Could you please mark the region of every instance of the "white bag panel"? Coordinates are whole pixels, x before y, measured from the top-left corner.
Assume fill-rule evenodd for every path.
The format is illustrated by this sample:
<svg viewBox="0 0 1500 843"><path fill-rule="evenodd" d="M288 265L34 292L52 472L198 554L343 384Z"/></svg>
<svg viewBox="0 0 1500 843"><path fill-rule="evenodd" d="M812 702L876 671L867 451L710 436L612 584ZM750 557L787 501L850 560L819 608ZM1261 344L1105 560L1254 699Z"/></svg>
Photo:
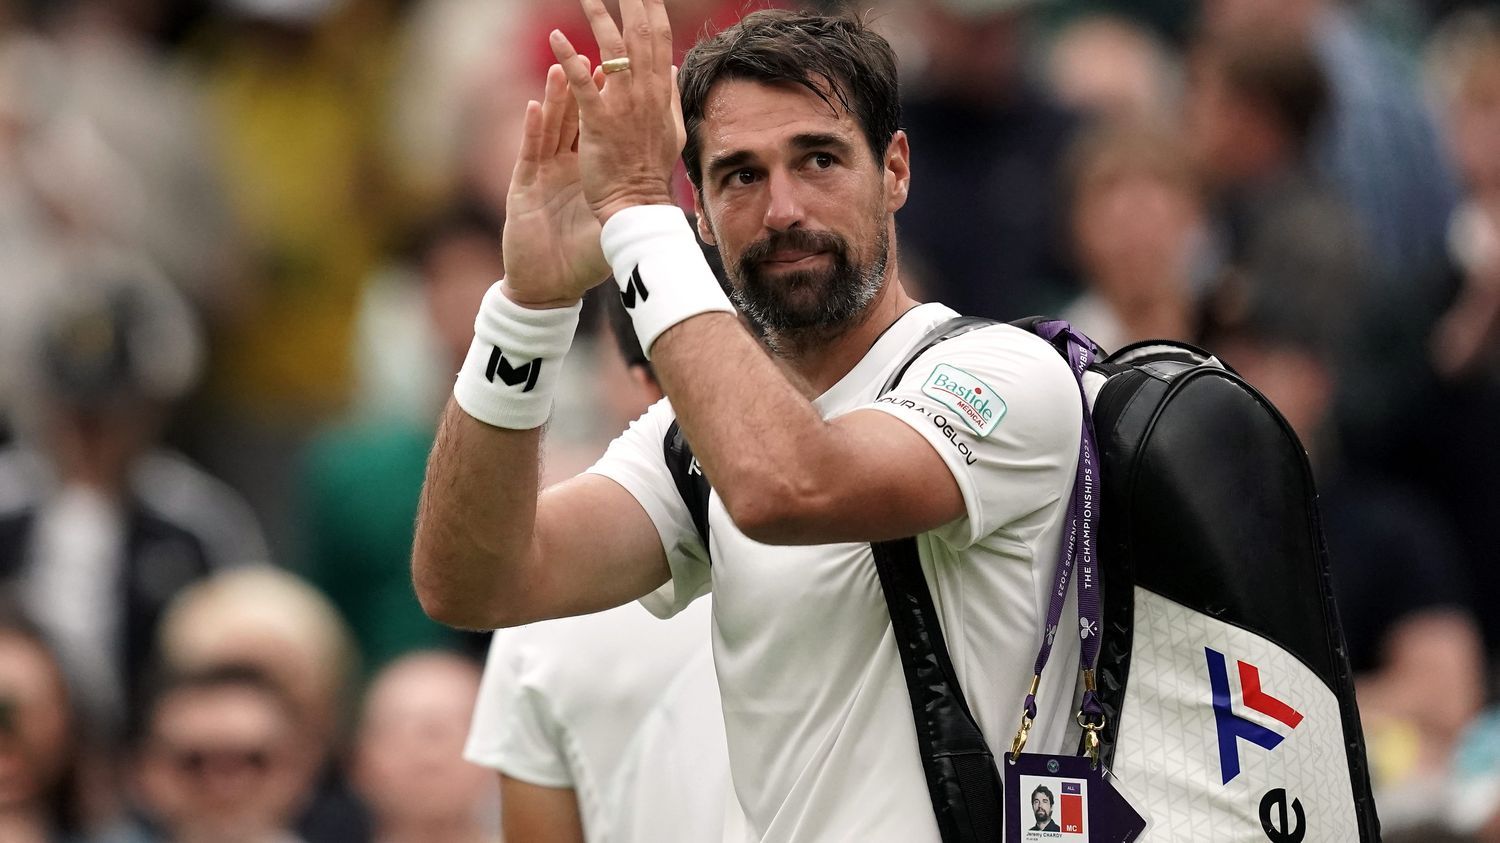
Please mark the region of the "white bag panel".
<svg viewBox="0 0 1500 843"><path fill-rule="evenodd" d="M1359 839L1337 697L1313 672L1274 643L1141 588L1136 588L1133 653L1112 771L1118 788L1149 823L1140 840L1150 843L1265 843L1272 840L1297 840L1303 843L1350 843ZM1270 751L1246 739L1231 736L1241 772L1226 784L1222 780L1219 743L1206 647L1223 655L1233 716L1260 724L1284 738ZM1237 662L1242 660L1258 669L1261 693L1285 703L1302 716L1294 729L1246 704ZM1279 810L1271 809L1272 834L1263 829L1261 804L1267 793L1284 788L1285 820ZM1292 807L1294 800L1302 808L1301 836L1297 836L1298 818ZM1256 696L1258 709L1276 708Z"/></svg>

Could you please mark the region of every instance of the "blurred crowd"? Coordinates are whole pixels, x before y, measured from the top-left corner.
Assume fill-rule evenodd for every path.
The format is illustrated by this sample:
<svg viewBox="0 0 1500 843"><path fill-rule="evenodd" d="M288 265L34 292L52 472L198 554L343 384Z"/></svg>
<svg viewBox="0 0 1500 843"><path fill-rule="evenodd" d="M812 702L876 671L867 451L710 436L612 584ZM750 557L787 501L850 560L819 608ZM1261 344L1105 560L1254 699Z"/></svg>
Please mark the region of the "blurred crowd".
<svg viewBox="0 0 1500 843"><path fill-rule="evenodd" d="M0 839L7 843L496 841L499 831L495 776L461 760L487 640L428 621L411 591L407 559L426 455L484 290L504 273L500 234L523 108L542 91L552 27L591 43L582 14L565 0L0 0ZM870 0L857 4L897 47L914 171L909 205L897 215L904 277L926 297L982 317L1062 314L1109 349L1164 336L1204 345L1272 398L1310 451L1386 839L1500 841L1500 555L1489 531L1500 502L1500 7L1459 0ZM590 302L549 434L546 474L561 479L587 467L639 408L600 303ZM751 8L792 2L669 0L680 49Z"/></svg>

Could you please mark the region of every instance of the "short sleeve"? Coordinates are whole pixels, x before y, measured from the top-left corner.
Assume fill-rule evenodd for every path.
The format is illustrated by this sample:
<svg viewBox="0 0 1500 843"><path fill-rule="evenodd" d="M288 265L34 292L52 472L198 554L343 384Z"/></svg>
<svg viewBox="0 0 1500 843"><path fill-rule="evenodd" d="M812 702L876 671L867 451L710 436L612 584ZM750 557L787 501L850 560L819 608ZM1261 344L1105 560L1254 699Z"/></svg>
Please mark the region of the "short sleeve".
<svg viewBox="0 0 1500 843"><path fill-rule="evenodd" d="M672 617L710 589L710 572L707 551L693 523L691 515L668 468L665 457L666 438L675 416L667 400L663 399L613 441L601 459L586 471L612 479L627 490L640 504L656 527L671 570L672 580L639 602L660 618Z"/></svg>
<svg viewBox="0 0 1500 843"><path fill-rule="evenodd" d="M493 636L464 752L465 759L475 764L493 769L510 777L543 787L572 788L574 783L567 755L565 730L556 718L553 703L527 664L521 629L497 631Z"/></svg>
<svg viewBox="0 0 1500 843"><path fill-rule="evenodd" d="M996 325L943 341L919 356L891 392L867 406L902 419L927 440L951 470L965 501L966 517L935 532L939 538L960 551L1003 528L1018 530L1028 522L1041 529L1054 505L1070 493L1077 465L1082 418L1082 401L1077 382L1061 356L1045 341L1010 325Z"/></svg>

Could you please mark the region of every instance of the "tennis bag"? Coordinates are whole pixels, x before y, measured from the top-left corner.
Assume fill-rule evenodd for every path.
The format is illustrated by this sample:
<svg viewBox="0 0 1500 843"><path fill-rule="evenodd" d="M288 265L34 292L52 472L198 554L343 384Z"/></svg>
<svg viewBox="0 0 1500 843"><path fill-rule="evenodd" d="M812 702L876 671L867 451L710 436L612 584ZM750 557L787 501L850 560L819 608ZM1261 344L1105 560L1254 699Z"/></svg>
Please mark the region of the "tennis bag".
<svg viewBox="0 0 1500 843"><path fill-rule="evenodd" d="M1352 680L1334 602L1310 466L1294 432L1267 400L1214 357L1183 343L1155 341L1128 346L1094 363L1082 380L1101 457L1102 496L1099 544L1103 599L1097 694L1106 714L1100 756L1119 790L1149 823L1139 839L1156 843L1377 843L1379 837ZM1002 800L997 766L956 679L913 538L872 544L906 677L929 792L943 843L992 843L1002 838ZM675 424L663 444L668 464L707 547L708 485ZM934 327L881 390L890 391L918 355L946 339L994 324L991 320L959 317ZM1037 333L1049 320L1034 318L1011 324ZM1066 340L1053 323L1054 346L1067 358Z"/></svg>

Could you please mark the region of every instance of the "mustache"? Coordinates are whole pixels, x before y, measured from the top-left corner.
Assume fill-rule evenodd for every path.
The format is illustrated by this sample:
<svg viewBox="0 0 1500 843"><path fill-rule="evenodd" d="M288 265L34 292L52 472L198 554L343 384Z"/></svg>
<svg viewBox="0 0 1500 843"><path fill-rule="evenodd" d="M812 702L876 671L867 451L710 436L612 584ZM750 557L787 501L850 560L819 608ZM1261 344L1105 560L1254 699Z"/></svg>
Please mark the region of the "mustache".
<svg viewBox="0 0 1500 843"><path fill-rule="evenodd" d="M774 232L764 239L751 244L742 252L739 262L742 268L750 268L767 260L774 254L782 250L792 251L829 252L841 258L847 254L847 243L843 238L832 232L795 228L779 232Z"/></svg>

